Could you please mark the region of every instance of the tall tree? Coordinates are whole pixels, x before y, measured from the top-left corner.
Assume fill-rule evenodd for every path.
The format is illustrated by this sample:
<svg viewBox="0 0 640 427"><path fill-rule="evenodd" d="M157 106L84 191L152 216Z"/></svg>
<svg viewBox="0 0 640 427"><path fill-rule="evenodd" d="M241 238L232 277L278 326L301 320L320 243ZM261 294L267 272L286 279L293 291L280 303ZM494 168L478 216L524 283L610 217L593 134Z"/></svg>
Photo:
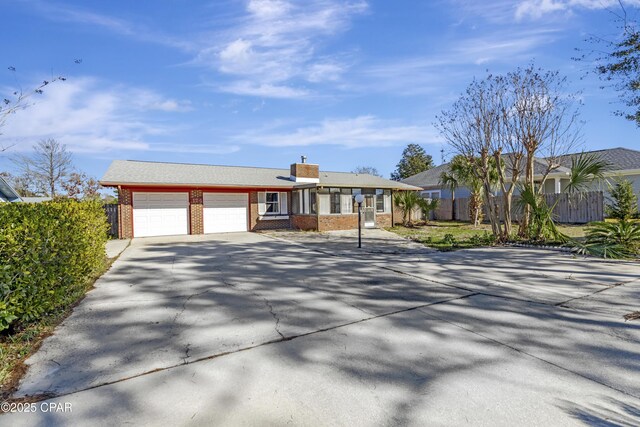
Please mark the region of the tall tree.
<svg viewBox="0 0 640 427"><path fill-rule="evenodd" d="M17 156L12 159L24 177L29 177L47 196L54 197L58 194L58 190L67 176L72 170L72 154L66 150L66 146L53 139L42 140L35 145L33 152L29 155L23 155Z"/></svg>
<svg viewBox="0 0 640 427"><path fill-rule="evenodd" d="M437 119L436 127L456 152L477 165L474 169L477 179L483 182L485 200L488 204L489 217L494 234L503 241L511 237L512 195L521 180L534 191L540 192L549 173L560 166L559 159L574 148L579 140L580 129L576 104L577 95L566 91L566 80L556 72L546 72L532 65L525 69L518 69L503 76L490 75L482 80L472 82L465 93L453 105L451 109L442 113ZM497 196L493 194L492 163L497 176L502 203L498 203ZM520 223L522 234L530 229L527 224L531 210L528 204ZM547 158L543 172L535 169L537 158ZM541 182L533 182L541 176Z"/></svg>
<svg viewBox="0 0 640 427"><path fill-rule="evenodd" d="M477 166L471 169L476 179L482 183L484 198L488 205L488 210L492 231L497 238L504 239L508 237L509 228L503 229L500 220L500 207L494 194L495 182L493 181L494 145L500 130L501 107L500 90L496 89L496 84L502 84L502 80L496 80L492 75L482 80L473 80L466 90L450 109L443 111L436 119L435 125L445 139L458 154Z"/></svg>
<svg viewBox="0 0 640 427"><path fill-rule="evenodd" d="M66 192L66 196L70 198L81 199L93 199L99 197L99 192L100 186L97 180L91 177L89 177L83 172L73 172L69 174L68 178L61 183L62 189Z"/></svg>
<svg viewBox="0 0 640 427"><path fill-rule="evenodd" d="M558 159L563 155L574 150L580 139L580 125L577 104L578 94L567 91L567 79L555 71L546 71L531 65L523 69L519 68L506 75L506 91L503 97L503 121L506 131L504 141L499 142L511 152L504 160L511 163L511 176L520 175L521 161L524 160L524 181L527 186L542 195L547 175L560 166ZM530 213L530 207L526 205L520 224L520 235L526 234ZM536 158L544 158L546 163L543 171L536 171ZM513 190L518 180L511 179L510 188L503 188L502 192ZM534 180L534 175L542 175L538 185Z"/></svg>
<svg viewBox="0 0 640 427"><path fill-rule="evenodd" d="M432 156L427 154L423 148L420 145L411 143L403 151L401 160L397 165L395 170L391 175L391 179L398 181L409 177L421 172L428 170L434 166Z"/></svg>
<svg viewBox="0 0 640 427"><path fill-rule="evenodd" d="M586 40L596 48L589 50L578 49L585 53L574 59L588 63L593 67L593 71L603 82L602 88L611 87L617 92L621 101L625 108L617 110L615 114L624 117L640 126L640 30L636 21L629 19L623 2L619 0L619 11L609 10L613 15L614 21L618 27L617 35L612 38L607 38L593 35Z"/></svg>
<svg viewBox="0 0 640 427"><path fill-rule="evenodd" d="M377 168L369 166L358 166L352 170L352 173L361 174L367 174L375 176L382 177L382 176L383 175L378 172Z"/></svg>

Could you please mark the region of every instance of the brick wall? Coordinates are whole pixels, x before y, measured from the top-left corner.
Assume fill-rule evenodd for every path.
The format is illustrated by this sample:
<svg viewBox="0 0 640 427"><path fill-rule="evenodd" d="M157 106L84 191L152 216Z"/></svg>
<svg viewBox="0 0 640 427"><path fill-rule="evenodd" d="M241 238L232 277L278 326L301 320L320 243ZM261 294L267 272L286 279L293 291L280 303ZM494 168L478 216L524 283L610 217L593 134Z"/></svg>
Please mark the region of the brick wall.
<svg viewBox="0 0 640 427"><path fill-rule="evenodd" d="M132 193L130 189L124 188L120 188L118 191L119 215L118 221L119 227L119 238L133 238L133 220L132 197Z"/></svg>
<svg viewBox="0 0 640 427"><path fill-rule="evenodd" d="M358 227L358 217L357 213L355 214L333 215L320 215L318 218L318 231L345 230L354 229Z"/></svg>
<svg viewBox="0 0 640 427"><path fill-rule="evenodd" d="M191 229L190 234L204 234L203 215L203 190L192 190L189 192L190 214L190 225Z"/></svg>
<svg viewBox="0 0 640 427"><path fill-rule="evenodd" d="M281 220L258 220L252 231L270 230L274 230L291 229L291 223L290 219L285 219Z"/></svg>
<svg viewBox="0 0 640 427"><path fill-rule="evenodd" d="M292 176L304 178L319 178L319 167L317 164L297 163L293 163L290 168L290 173Z"/></svg>
<svg viewBox="0 0 640 427"><path fill-rule="evenodd" d="M355 229L358 227L358 214L345 214L343 215L320 215L318 218L318 231L344 230ZM376 215L376 227L381 228L390 227L392 222L392 214L390 213L386 214L378 213ZM364 220L363 216L362 220Z"/></svg>
<svg viewBox="0 0 640 427"><path fill-rule="evenodd" d="M292 215L291 222L292 227L295 229L307 231L313 231L317 230L318 226L318 217L315 215Z"/></svg>
<svg viewBox="0 0 640 427"><path fill-rule="evenodd" d="M273 220L260 220L258 212L258 192L253 191L249 193L249 209L250 213L249 230L252 231L286 229L291 229L291 219ZM291 195L287 198L289 205L288 211L290 211L290 203Z"/></svg>
<svg viewBox="0 0 640 427"><path fill-rule="evenodd" d="M381 228L391 227L392 225L392 215L391 213L387 214L380 214L380 213L376 215L376 227Z"/></svg>

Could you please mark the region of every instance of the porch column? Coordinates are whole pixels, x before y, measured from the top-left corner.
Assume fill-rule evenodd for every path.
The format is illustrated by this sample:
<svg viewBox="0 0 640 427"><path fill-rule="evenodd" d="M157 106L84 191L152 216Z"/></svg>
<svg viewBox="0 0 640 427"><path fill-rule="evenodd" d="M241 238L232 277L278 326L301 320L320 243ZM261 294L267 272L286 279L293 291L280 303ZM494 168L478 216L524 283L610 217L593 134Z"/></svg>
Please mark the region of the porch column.
<svg viewBox="0 0 640 427"><path fill-rule="evenodd" d="M203 223L203 190L191 190L189 194L190 210L190 214L191 234L204 234Z"/></svg>
<svg viewBox="0 0 640 427"><path fill-rule="evenodd" d="M555 193L557 194L561 193L561 179L557 177L555 179L554 177L555 183Z"/></svg>
<svg viewBox="0 0 640 427"><path fill-rule="evenodd" d="M124 239L133 237L133 228L132 230L133 222L132 197L131 189L118 187L118 192L119 214L118 220L119 232L119 238Z"/></svg>

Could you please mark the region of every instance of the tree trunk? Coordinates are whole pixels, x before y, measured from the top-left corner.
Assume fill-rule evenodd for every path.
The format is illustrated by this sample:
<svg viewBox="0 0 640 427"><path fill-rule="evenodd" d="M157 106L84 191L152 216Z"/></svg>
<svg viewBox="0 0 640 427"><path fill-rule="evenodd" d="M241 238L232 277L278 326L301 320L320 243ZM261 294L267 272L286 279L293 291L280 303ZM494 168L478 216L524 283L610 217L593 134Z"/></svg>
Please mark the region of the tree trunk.
<svg viewBox="0 0 640 427"><path fill-rule="evenodd" d="M528 151L527 154L526 164L525 179L525 185L531 185L534 190L534 154ZM531 211L529 206L525 205L520 223L519 234L521 237L525 237L527 233L529 227Z"/></svg>
<svg viewBox="0 0 640 427"><path fill-rule="evenodd" d="M455 189L452 188L452 211L451 220L456 220L455 201Z"/></svg>

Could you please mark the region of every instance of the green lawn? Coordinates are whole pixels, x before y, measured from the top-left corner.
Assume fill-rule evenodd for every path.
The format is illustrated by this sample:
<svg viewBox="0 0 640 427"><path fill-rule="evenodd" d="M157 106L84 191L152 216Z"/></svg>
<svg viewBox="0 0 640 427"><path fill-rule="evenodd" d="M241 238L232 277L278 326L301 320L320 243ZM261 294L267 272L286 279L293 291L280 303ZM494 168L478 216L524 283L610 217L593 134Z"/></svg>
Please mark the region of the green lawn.
<svg viewBox="0 0 640 427"><path fill-rule="evenodd" d="M412 227L396 226L387 229L399 235L424 244L439 250L445 251L492 245L493 243L490 223L484 223L475 228L472 224L466 222L450 221L431 221L425 225L417 225ZM585 226L581 225L558 225L560 231L570 237L580 240L585 237Z"/></svg>

